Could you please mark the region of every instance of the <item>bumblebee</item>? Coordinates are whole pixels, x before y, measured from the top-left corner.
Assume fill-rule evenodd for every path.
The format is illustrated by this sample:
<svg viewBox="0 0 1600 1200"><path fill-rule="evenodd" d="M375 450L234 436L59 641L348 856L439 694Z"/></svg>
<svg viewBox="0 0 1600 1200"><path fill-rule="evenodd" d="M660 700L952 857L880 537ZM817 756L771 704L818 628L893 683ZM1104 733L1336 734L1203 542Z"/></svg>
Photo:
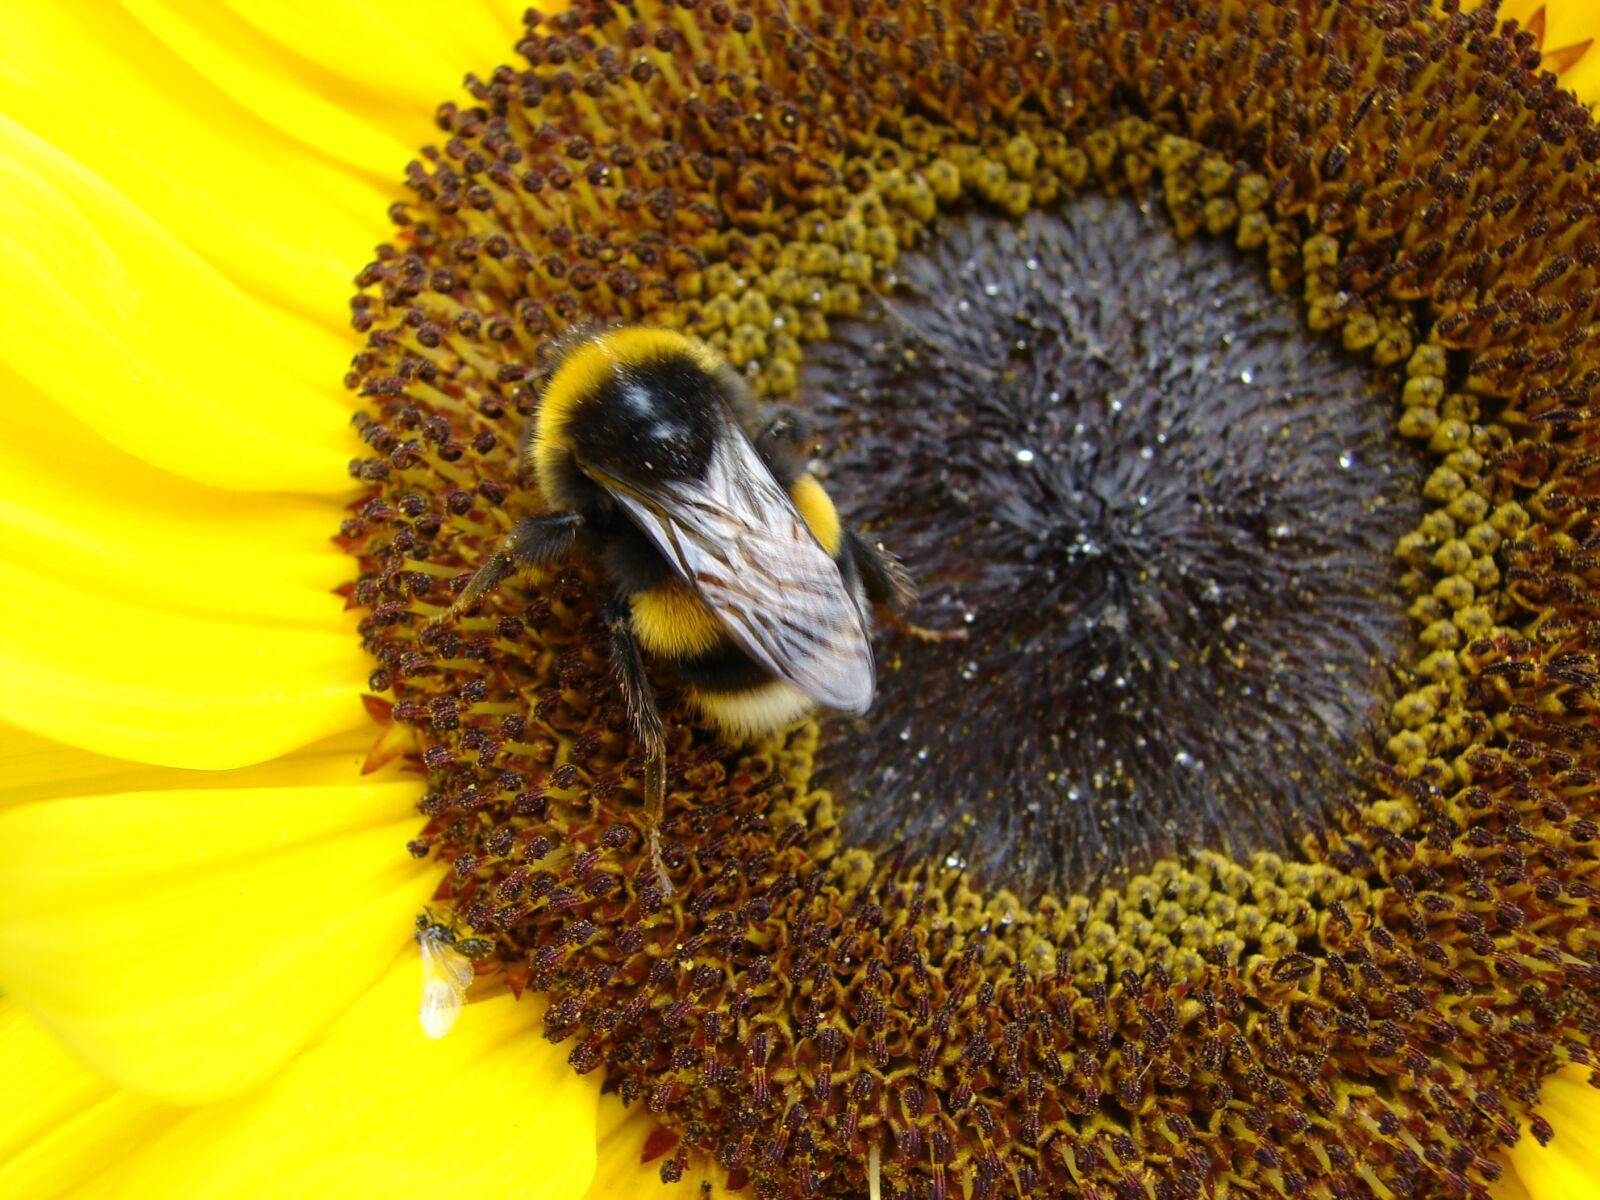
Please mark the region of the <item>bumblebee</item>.
<svg viewBox="0 0 1600 1200"><path fill-rule="evenodd" d="M560 349L521 452L552 512L522 518L469 580L443 620L458 614L511 575L552 563L581 547L595 556L615 590L602 612L631 728L645 752L652 859L665 888L657 825L664 803L664 730L646 668L647 657L669 663L693 704L712 722L737 739L786 726L819 706L856 716L867 712L875 693L869 605L881 605L901 628L925 634L897 618L914 597L909 577L893 557L842 522L831 499L805 465L803 440L790 416L767 421L733 369L705 345L677 331L623 326L577 340Z"/></svg>

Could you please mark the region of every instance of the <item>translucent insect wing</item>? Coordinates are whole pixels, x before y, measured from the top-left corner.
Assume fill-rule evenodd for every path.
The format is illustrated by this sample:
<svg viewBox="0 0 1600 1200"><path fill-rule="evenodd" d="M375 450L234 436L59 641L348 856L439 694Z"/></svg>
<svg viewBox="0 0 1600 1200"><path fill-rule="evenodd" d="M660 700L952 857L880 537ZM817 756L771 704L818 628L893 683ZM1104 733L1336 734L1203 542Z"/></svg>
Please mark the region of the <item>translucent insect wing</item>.
<svg viewBox="0 0 1600 1200"><path fill-rule="evenodd" d="M432 1038L442 1038L450 1029L459 1014L474 973L472 962L438 939L424 934L418 939L421 952L422 992L419 1008L419 1019L426 1035Z"/></svg>
<svg viewBox="0 0 1600 1200"><path fill-rule="evenodd" d="M602 480L683 579L691 584L746 652L768 670L826 706L855 715L865 712L873 699L874 677L867 618L856 596L846 587L837 563L817 543L787 494L770 474L744 435L730 429L720 441L703 480Z"/></svg>

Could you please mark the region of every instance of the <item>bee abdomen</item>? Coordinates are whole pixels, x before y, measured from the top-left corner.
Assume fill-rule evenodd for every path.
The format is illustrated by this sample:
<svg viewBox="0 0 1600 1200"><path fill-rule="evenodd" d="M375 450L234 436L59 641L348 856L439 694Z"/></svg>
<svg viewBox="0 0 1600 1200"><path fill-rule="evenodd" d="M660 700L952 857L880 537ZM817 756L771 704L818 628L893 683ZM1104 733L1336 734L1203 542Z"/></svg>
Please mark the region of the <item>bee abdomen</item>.
<svg viewBox="0 0 1600 1200"><path fill-rule="evenodd" d="M753 687L739 690L716 690L695 686L689 688L690 697L706 717L731 736L742 739L758 736L789 725L813 712L816 702L796 687L767 674L764 681Z"/></svg>
<svg viewBox="0 0 1600 1200"><path fill-rule="evenodd" d="M818 481L811 474L803 474L790 486L789 495L810 531L827 554L837 558L841 551L843 529L833 501Z"/></svg>
<svg viewBox="0 0 1600 1200"><path fill-rule="evenodd" d="M674 662L690 661L715 652L728 641L721 624L689 586L672 576L659 583L631 594L629 600L632 629L641 646L649 653Z"/></svg>
<svg viewBox="0 0 1600 1200"><path fill-rule="evenodd" d="M720 645L708 653L677 661L676 670L694 704L714 723L730 735L741 738L759 735L787 725L811 712L817 706L811 698L792 685L774 676L725 637Z"/></svg>
<svg viewBox="0 0 1600 1200"><path fill-rule="evenodd" d="M794 686L772 675L733 641L719 621L688 585L672 578L629 595L632 630L642 648L672 665L692 701L706 717L731 736L742 738L758 735L798 720L816 708L813 700Z"/></svg>

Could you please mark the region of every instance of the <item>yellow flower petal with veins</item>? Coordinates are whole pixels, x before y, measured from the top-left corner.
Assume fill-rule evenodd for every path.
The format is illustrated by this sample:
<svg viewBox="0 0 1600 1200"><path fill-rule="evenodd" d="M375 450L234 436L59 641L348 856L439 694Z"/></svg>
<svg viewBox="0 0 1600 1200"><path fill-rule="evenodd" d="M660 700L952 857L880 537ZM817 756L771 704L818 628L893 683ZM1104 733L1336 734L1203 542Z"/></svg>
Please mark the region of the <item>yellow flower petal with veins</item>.
<svg viewBox="0 0 1600 1200"><path fill-rule="evenodd" d="M286 136L296 138L336 161L377 164L402 160L411 152L398 133L373 124L357 112L359 93L339 78L321 71L303 72L297 59L232 15L222 3L165 3L160 0L128 0L127 10L200 76L234 97Z"/></svg>
<svg viewBox="0 0 1600 1200"><path fill-rule="evenodd" d="M1493 1200L1557 1200L1557 1198L1540 1196L1531 1193L1515 1169L1509 1169L1501 1180L1497 1182L1492 1192Z"/></svg>
<svg viewBox="0 0 1600 1200"><path fill-rule="evenodd" d="M0 365L0 392L12 400L0 459L0 556L17 567L47 575L60 583L158 611L273 626L326 630L337 619L342 603L330 593L348 578L347 559L328 539L338 515L328 501L289 494L268 496L209 487L170 475L124 455ZM69 455L74 470L63 473L58 455Z"/></svg>
<svg viewBox="0 0 1600 1200"><path fill-rule="evenodd" d="M0 999L0 1064L41 1085L0 1094L0 1196L33 1197L59 1194L124 1196L347 1196L353 1181L405 1195L534 1194L556 1200L581 1196L594 1165L596 1084L576 1077L537 1035L538 1014L503 993L473 1002L451 1037L434 1043L424 1038L414 1021L415 961L405 953L301 1055L265 1087L234 1101L193 1109L172 1108L111 1087L83 1067L15 1006Z"/></svg>
<svg viewBox="0 0 1600 1200"><path fill-rule="evenodd" d="M127 1152L172 1123L180 1111L119 1089L80 1061L10 999L0 998L0 1066L9 1081L26 1081L26 1085L0 1088L0 1196L36 1197L63 1194L103 1173Z"/></svg>
<svg viewBox="0 0 1600 1200"><path fill-rule="evenodd" d="M385 177L414 152L417 137L412 120L397 120L397 113L430 113L487 46L504 46L515 36L517 9L477 3L452 4L446 13L429 3L334 5L299 2L218 4L211 0L127 0L130 12L198 72L290 137L315 147L330 157Z"/></svg>
<svg viewBox="0 0 1600 1200"><path fill-rule="evenodd" d="M214 768L260 760L364 720L358 697L368 668L350 654L351 635L335 620L324 630L233 623L165 612L60 584L38 573L0 561L0 585L9 599L0 619L0 716L35 732L104 753L179 766Z"/></svg>
<svg viewBox="0 0 1600 1200"><path fill-rule="evenodd" d="M198 1110L120 1164L122 1196L337 1197L359 1192L425 1197L527 1195L558 1200L581 1195L594 1166L596 1082L576 1076L542 1038L532 1000L518 1004L506 993L472 1002L448 1038L426 1039L416 1020L417 970L414 952L407 952L278 1077L248 1097Z"/></svg>
<svg viewBox="0 0 1600 1200"><path fill-rule="evenodd" d="M0 40L0 110L110 183L235 283L255 295L320 320L338 319L338 303L356 264L371 250L373 218L389 201L389 189L372 165L338 163L270 126L229 92L196 75L177 54L125 12L113 6L56 5L45 8L22 6L8 14L6 37ZM394 114L411 124L426 110ZM205 187L196 187L197 168L204 166ZM159 74L164 86L150 87L151 75Z"/></svg>
<svg viewBox="0 0 1600 1200"><path fill-rule="evenodd" d="M257 47L264 38L340 82L340 104L399 137L409 158L419 137L412 122L394 118L398 110L429 112L458 85L466 70L478 69L484 46L511 46L521 34L520 6L490 3L452 3L446 20L440 20L436 0L406 0L331 6L321 0L283 0L269 5L247 0L226 0L234 26L223 32L217 4L202 0L169 1L165 6L195 22L215 22L218 43L241 41ZM367 164L377 170L388 170L388 163Z"/></svg>
<svg viewBox="0 0 1600 1200"><path fill-rule="evenodd" d="M350 488L344 468L356 443L345 426L345 412L330 385L349 358L349 343L329 323L320 326L264 305L241 291L110 184L9 118L0 117L0 258L7 266L7 286L0 290L0 360L115 444L176 474L224 487L339 495Z"/></svg>
<svg viewBox="0 0 1600 1200"><path fill-rule="evenodd" d="M636 1194L659 1169L659 1157L643 1162L647 1141L658 1126L640 1104L628 1109L614 1093L600 1097L597 1132L598 1152L595 1172L586 1195L587 1200L611 1200Z"/></svg>
<svg viewBox="0 0 1600 1200"><path fill-rule="evenodd" d="M580 1080L537 1034L537 1013L506 998L474 1000L450 1039L428 1045L417 1028L417 968L410 921L437 881L401 850L415 826L415 782L361 782L358 771L375 733L356 699L369 668L331 590L345 574L329 542L351 488L343 464L356 450L338 377L354 346L342 328L349 280L379 238L394 179L465 67L501 54L518 22L514 6L453 6L448 36L409 3L342 9L150 2L119 12L41 5L12 19L0 57L0 249L8 268L0 360L19 418L0 460L0 578L10 601L0 624L1 715L35 732L0 727L7 788L0 805L0 1064L49 1079L0 1112L0 1192L35 1196L81 1186L91 1193L347 1194L351 1178L448 1195L524 1184L537 1160L542 1195L580 1195L592 1170L596 1079ZM114 1086L111 1079L178 1100L249 1094L189 1113ZM263 760L220 776L141 765L229 766ZM465 1139L459 1151L434 1135L443 1128ZM178 1154L190 1172L187 1185L172 1178Z"/></svg>
<svg viewBox="0 0 1600 1200"><path fill-rule="evenodd" d="M416 787L406 780L364 785L330 779L322 786L172 791L80 797L14 808L0 817L0 962L6 989L44 1024L111 1079L150 1095L190 1103L238 1093L277 1069L359 993L407 939L412 918L435 885L434 877L397 853L416 823L408 813Z"/></svg>
<svg viewBox="0 0 1600 1200"><path fill-rule="evenodd" d="M1508 1156L1517 1180L1532 1200L1552 1200L1592 1196L1597 1193L1595 1147L1600 1144L1600 1095L1587 1081L1589 1067L1568 1067L1546 1078L1542 1084L1539 1113L1550 1123L1556 1134L1547 1146L1542 1146L1526 1132ZM1506 1200L1516 1200L1508 1189Z"/></svg>
<svg viewBox="0 0 1600 1200"><path fill-rule="evenodd" d="M5 781L0 793L0 812L23 804L96 792L149 790L160 785L152 781L159 777L176 775L166 769L105 756L36 735L15 727L0 726L0 777ZM185 773L196 779L211 778L200 773Z"/></svg>
<svg viewBox="0 0 1600 1200"><path fill-rule="evenodd" d="M659 1170L677 1148L677 1139L668 1134L642 1104L626 1107L614 1093L600 1096L597 1135L597 1158L595 1170L584 1200L625 1200L630 1197L681 1194L689 1198L701 1195L702 1184L715 1190L714 1194L725 1194L725 1175L702 1160L694 1159L670 1192L660 1192Z"/></svg>
<svg viewBox="0 0 1600 1200"><path fill-rule="evenodd" d="M5 782L0 794L0 811L25 804L90 795L168 791L340 785L350 783L376 736L369 723L284 755L228 771L179 770L106 756L0 725L0 775ZM366 782L377 782L394 777L392 773Z"/></svg>

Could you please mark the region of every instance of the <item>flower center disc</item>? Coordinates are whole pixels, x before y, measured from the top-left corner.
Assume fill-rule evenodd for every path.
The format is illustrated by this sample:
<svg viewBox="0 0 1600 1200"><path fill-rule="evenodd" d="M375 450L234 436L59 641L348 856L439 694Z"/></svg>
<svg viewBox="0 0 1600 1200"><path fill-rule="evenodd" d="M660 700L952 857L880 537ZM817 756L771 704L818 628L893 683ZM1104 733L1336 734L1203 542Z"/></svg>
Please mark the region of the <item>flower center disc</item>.
<svg viewBox="0 0 1600 1200"><path fill-rule="evenodd" d="M1182 239L1131 200L1089 192L1018 223L977 211L944 222L923 251L903 257L887 292L863 319L842 325L809 355L801 388L822 438L825 469L848 514L903 557L923 587L926 619L968 627L969 640L926 644L886 640L881 695L865 720L833 725L819 756L822 781L841 796L847 840L878 847L906 839L915 855L952 854L989 885L1066 894L1191 847L1285 851L1356 784L1408 625L1393 547L1420 516L1421 465L1394 434L1393 381L1307 331L1301 306L1267 288L1262 266L1212 238Z"/></svg>

